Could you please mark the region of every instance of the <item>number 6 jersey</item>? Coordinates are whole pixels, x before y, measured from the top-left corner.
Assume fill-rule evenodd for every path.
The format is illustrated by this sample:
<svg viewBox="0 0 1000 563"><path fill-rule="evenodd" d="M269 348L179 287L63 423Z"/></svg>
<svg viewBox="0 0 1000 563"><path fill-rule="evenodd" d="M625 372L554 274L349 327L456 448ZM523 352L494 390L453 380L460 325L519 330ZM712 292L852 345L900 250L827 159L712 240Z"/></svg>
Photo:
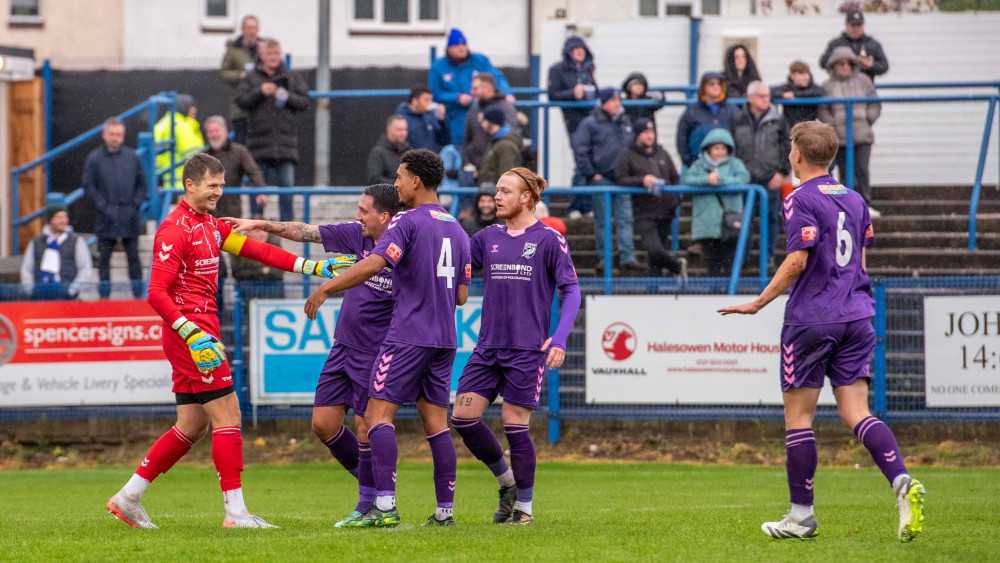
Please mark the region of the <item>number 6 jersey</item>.
<svg viewBox="0 0 1000 563"><path fill-rule="evenodd" d="M874 238L869 212L863 197L841 185L828 174L804 182L783 201L782 211L786 236L786 253L810 249L805 269L790 288L790 297L785 309L785 325L813 325L848 322L874 316L874 301L869 277L862 265L862 251Z"/></svg>
<svg viewBox="0 0 1000 563"><path fill-rule="evenodd" d="M459 285L468 285L471 280L471 257L468 237L455 218L437 204L423 204L411 210L400 212L393 217L379 243L371 252L383 257L393 269L393 315L385 341L409 344L422 347L455 349L457 340L455 318Z"/></svg>

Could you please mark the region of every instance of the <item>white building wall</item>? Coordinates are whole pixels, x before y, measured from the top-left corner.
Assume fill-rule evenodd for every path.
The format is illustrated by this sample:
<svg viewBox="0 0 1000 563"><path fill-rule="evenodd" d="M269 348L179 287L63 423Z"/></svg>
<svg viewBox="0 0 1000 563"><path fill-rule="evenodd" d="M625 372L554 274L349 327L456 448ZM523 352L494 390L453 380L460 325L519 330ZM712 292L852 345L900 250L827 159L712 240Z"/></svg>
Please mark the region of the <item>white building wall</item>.
<svg viewBox="0 0 1000 563"><path fill-rule="evenodd" d="M872 184L972 184L985 120L987 102L949 103L885 103L881 119L876 123L871 168ZM891 68L879 83L1000 80L1000 49L994 48L1000 29L1000 13L939 13L918 15L867 15L866 31L883 43ZM721 70L725 37L757 37L756 62L767 84L783 83L790 61L801 58L812 67L815 79L821 83L828 75L817 69L818 59L828 40L841 32L844 23L841 16L704 18L701 28L699 71ZM683 19L666 18L660 21L631 21L595 22L593 35L586 40L595 53L598 84L616 87L630 70L644 70L654 85L675 85L687 83L688 23ZM551 178L555 185L568 185L573 166L558 110L553 112ZM547 22L543 29L543 70L553 63L565 37L565 27L558 22ZM674 134L681 108L666 107L656 114L661 143L676 157ZM997 183L998 171L996 122L984 182ZM879 92L884 96L946 95L960 93L953 90L908 90L886 89ZM961 93L997 94L997 89L961 90Z"/></svg>

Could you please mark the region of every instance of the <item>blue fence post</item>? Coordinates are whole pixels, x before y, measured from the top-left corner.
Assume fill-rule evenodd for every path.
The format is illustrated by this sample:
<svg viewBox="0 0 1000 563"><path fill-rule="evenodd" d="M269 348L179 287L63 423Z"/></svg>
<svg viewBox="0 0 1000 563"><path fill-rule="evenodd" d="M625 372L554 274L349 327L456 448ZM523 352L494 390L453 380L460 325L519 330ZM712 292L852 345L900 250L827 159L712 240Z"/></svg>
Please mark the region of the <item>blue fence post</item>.
<svg viewBox="0 0 1000 563"><path fill-rule="evenodd" d="M550 108L547 106L540 108L543 116L543 141L544 157L542 163L543 178L550 179L549 172L550 133Z"/></svg>
<svg viewBox="0 0 1000 563"><path fill-rule="evenodd" d="M45 152L51 151L52 135L52 71L50 59L45 59L43 63L42 74L44 85L44 110L45 132ZM51 193L51 160L47 160L45 165L46 185L46 193Z"/></svg>
<svg viewBox="0 0 1000 563"><path fill-rule="evenodd" d="M430 61L429 62L429 67L433 65L437 58L437 47L434 45L432 45L429 50Z"/></svg>
<svg viewBox="0 0 1000 563"><path fill-rule="evenodd" d="M770 245L769 234L769 198L771 195L765 187L760 193L759 209L760 217L759 254L759 269L760 289L761 293L766 287L768 283L768 261L769 263L768 250ZM779 193L774 196L780 197Z"/></svg>
<svg viewBox="0 0 1000 563"><path fill-rule="evenodd" d="M689 72L688 85L696 85L699 83L698 78L698 55L700 36L700 18L691 17L689 24ZM696 95L696 92L688 91L685 96L690 99Z"/></svg>
<svg viewBox="0 0 1000 563"><path fill-rule="evenodd" d="M138 134L138 149L142 154L141 158L147 182L147 199L149 206L149 216L142 219L158 218L160 214L161 208L160 202L157 196L157 188L155 162L156 150L155 141L151 133L144 131Z"/></svg>
<svg viewBox="0 0 1000 563"><path fill-rule="evenodd" d="M679 249L679 226L681 211L681 207L679 204L674 211L674 216L671 222L671 250L676 253Z"/></svg>
<svg viewBox="0 0 1000 563"><path fill-rule="evenodd" d="M604 294L609 296L612 292L612 267L614 258L612 252L612 214L611 210L612 200L612 196L610 191L606 191L600 195L604 202L603 216L604 222L604 239L603 243L604 249Z"/></svg>
<svg viewBox="0 0 1000 563"><path fill-rule="evenodd" d="M845 185L850 190L854 190L854 183L855 179L854 168L854 145L853 116L853 102L847 101L845 105L846 118L845 116L846 130L845 163L844 168Z"/></svg>
<svg viewBox="0 0 1000 563"><path fill-rule="evenodd" d="M548 375L548 439L550 445L559 442L561 430L560 407L559 376L559 368L551 369ZM550 333L554 333L558 326L559 316L559 298L558 294L554 297L550 323Z"/></svg>
<svg viewBox="0 0 1000 563"><path fill-rule="evenodd" d="M530 71L530 86L535 89L540 89L540 55L532 55L529 57ZM541 107L536 107L534 111L535 115L530 124L530 130L531 146L537 153L538 149L538 133ZM533 101L539 101L539 94L535 93L530 96Z"/></svg>
<svg viewBox="0 0 1000 563"><path fill-rule="evenodd" d="M247 397L248 388L244 376L243 347L242 329L243 331L243 313L242 309L243 305L241 293L234 283L233 300L233 321L234 327L233 360L232 364L233 370L234 386L236 391L241 413L246 413Z"/></svg>
<svg viewBox="0 0 1000 563"><path fill-rule="evenodd" d="M748 238L752 221L753 207L756 195L756 191L750 190L747 193L747 200L744 207L742 223L737 241L737 245L733 264L731 270L727 293L735 296L738 285L740 274L745 258Z"/></svg>
<svg viewBox="0 0 1000 563"><path fill-rule="evenodd" d="M19 208L20 201L19 198L19 181L20 171L18 167L11 168L11 205L12 227L12 240L11 255L20 255L19 240L19 231L20 227L19 222L20 217Z"/></svg>
<svg viewBox="0 0 1000 563"><path fill-rule="evenodd" d="M1000 98L990 101L988 109L974 183L970 201L968 231L969 229L968 249L974 252L977 248L977 218L978 206L981 190L983 174L987 157L991 131L996 105L1000 104Z"/></svg>
<svg viewBox="0 0 1000 563"><path fill-rule="evenodd" d="M888 422L887 411L887 392L886 387L887 367L886 356L887 352L886 331L887 322L886 315L886 292L885 281L880 278L873 280L875 303L874 327L876 334L876 344L874 354L874 375L873 380L874 390L874 407L875 415Z"/></svg>

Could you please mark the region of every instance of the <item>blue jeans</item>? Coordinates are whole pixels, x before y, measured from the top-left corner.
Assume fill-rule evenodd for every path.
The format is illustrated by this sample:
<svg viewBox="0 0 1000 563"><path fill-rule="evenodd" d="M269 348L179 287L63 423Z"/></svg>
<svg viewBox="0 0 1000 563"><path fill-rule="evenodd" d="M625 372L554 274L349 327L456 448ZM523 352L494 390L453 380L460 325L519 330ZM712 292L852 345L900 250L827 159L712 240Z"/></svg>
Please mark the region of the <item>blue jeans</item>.
<svg viewBox="0 0 1000 563"><path fill-rule="evenodd" d="M567 212L577 211L585 215L593 210L592 195L576 195L570 194L568 203ZM584 177L577 168L574 168L572 182L572 186L583 186L587 185Z"/></svg>
<svg viewBox="0 0 1000 563"><path fill-rule="evenodd" d="M615 241L620 258L620 264L635 263L636 259L633 238L633 215L631 194L613 194L611 199L613 220L616 227L615 232ZM593 199L595 241L599 260L605 260L604 249L604 194L594 194ZM593 186L607 186L614 185L614 182L605 178L590 183Z"/></svg>
<svg viewBox="0 0 1000 563"><path fill-rule="evenodd" d="M256 161L268 186L291 187L295 185L295 162L285 159L263 159ZM293 195L279 195L279 209L280 221L284 222L293 221ZM255 198L251 198L251 215L258 215L262 213L262 208L256 204Z"/></svg>

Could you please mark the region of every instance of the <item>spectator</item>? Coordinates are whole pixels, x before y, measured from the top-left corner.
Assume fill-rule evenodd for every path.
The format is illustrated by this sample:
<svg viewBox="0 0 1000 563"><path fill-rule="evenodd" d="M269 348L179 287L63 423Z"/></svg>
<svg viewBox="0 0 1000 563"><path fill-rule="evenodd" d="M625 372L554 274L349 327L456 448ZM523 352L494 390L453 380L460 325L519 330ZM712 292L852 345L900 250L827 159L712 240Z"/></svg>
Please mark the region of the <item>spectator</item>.
<svg viewBox="0 0 1000 563"><path fill-rule="evenodd" d="M723 74L716 72L706 72L701 78L698 95L700 99L687 107L679 119L677 133L677 147L683 166L690 166L699 156L701 143L709 131L716 128L728 129L731 120L739 109L726 101L727 94Z"/></svg>
<svg viewBox="0 0 1000 563"><path fill-rule="evenodd" d="M208 148L205 152L219 160L223 164L225 171L225 187L241 187L244 183L244 177L248 178L251 186L258 187L264 186L264 179L249 151L246 147L228 138L228 131L225 120L222 116L216 115L205 120L205 131L208 138ZM243 217L242 207L239 196L223 194L211 215L218 217ZM267 196L262 194L250 199L255 200L256 205L263 207L266 203Z"/></svg>
<svg viewBox="0 0 1000 563"><path fill-rule="evenodd" d="M819 97L823 97L823 88L815 84L808 65L804 61L797 60L791 63L786 83L771 88L771 97L775 100L780 98L787 99ZM817 105L784 105L783 110L784 118L789 129L799 122L816 120L818 109Z"/></svg>
<svg viewBox="0 0 1000 563"><path fill-rule="evenodd" d="M220 74L221 79L228 84L230 101L229 114L234 132L234 141L243 145L247 144L248 121L246 112L235 103L239 84L245 77L253 71L259 61L258 47L259 19L251 14L243 17L241 24L241 36L226 42L226 51L221 65Z"/></svg>
<svg viewBox="0 0 1000 563"><path fill-rule="evenodd" d="M837 47L848 47L857 56L860 68L873 82L875 77L885 74L888 70L889 66L885 53L880 43L872 37L865 35L864 30L865 17L862 12L854 10L846 13L845 30L841 35L829 41L819 61L820 67L825 69L829 67L831 57Z"/></svg>
<svg viewBox="0 0 1000 563"><path fill-rule="evenodd" d="M770 104L770 90L761 80L748 84L747 102L730 124L730 128L735 144L735 156L743 162L750 174L750 183L761 185L768 189L769 218L768 222L769 244L767 251L769 266L773 266L778 225L781 220L781 189L790 170L789 154L791 149L788 125L774 105Z"/></svg>
<svg viewBox="0 0 1000 563"><path fill-rule="evenodd" d="M543 201L539 201L536 205L534 215L540 222L553 229L561 235L565 236L567 232L567 228L565 222L561 219L550 216L548 208Z"/></svg>
<svg viewBox="0 0 1000 563"><path fill-rule="evenodd" d="M307 110L310 103L307 86L304 80L283 65L281 47L278 42L270 39L263 42L260 48L260 64L240 82L236 104L248 112L249 125L248 134L248 148L255 159L267 183L281 187L292 187L295 183L295 168L299 157L295 127L295 113ZM293 217L293 196L281 195L279 199L280 221L291 221ZM259 214L261 210L255 203L252 207L252 214Z"/></svg>
<svg viewBox="0 0 1000 563"><path fill-rule="evenodd" d="M574 134L572 141L578 170L586 179L587 185L596 186L615 185L615 166L618 158L634 137L631 123L622 110L621 99L617 90L609 88L599 90L598 95L601 105L582 121ZM633 272L641 269L636 260L633 239L633 225L632 202L630 194L612 194L613 215L616 228L616 241L622 269ZM593 198L594 216L594 230L598 256L598 270L602 269L604 264L604 198L597 196Z"/></svg>
<svg viewBox="0 0 1000 563"><path fill-rule="evenodd" d="M644 188L651 193L632 196L632 203L635 210L635 227L648 254L650 277L660 277L665 267L671 274L687 278L687 263L685 258L675 259L669 252L669 242L672 220L681 201L680 194L659 192L662 185L678 185L679 175L668 153L658 144L655 124L651 119L643 117L634 122L635 139L619 157L616 164L615 177L618 185Z"/></svg>
<svg viewBox="0 0 1000 563"><path fill-rule="evenodd" d="M128 259L128 274L131 281L133 294L137 297L142 296L142 270L139 258L138 239L140 232L140 209L147 197L147 183L144 169L140 160L132 148L124 146L125 126L119 119L113 117L105 120L102 135L104 146L93 150L85 161L82 180L85 193L93 203L96 211L94 232L98 239L98 252L99 292L102 299L110 296L110 260L112 252L120 239Z"/></svg>
<svg viewBox="0 0 1000 563"><path fill-rule="evenodd" d="M66 208L58 205L49 205L45 211L46 224L41 235L34 238L25 249L21 270L21 286L24 294L35 300L56 300L75 299L84 287L92 281L93 274L91 253L85 240L73 232Z"/></svg>
<svg viewBox="0 0 1000 563"><path fill-rule="evenodd" d="M426 148L434 152L439 152L441 148L450 143L450 134L448 125L445 121L446 115L444 105L435 103L430 89L425 86L418 86L411 89L408 102L402 102L396 109L396 114L406 119L407 125L407 141L411 148Z"/></svg>
<svg viewBox="0 0 1000 563"><path fill-rule="evenodd" d="M853 168L854 182L853 189L862 195L867 204L872 218L881 218L880 212L871 207L870 193L869 166L871 147L874 141L873 125L880 115L881 107L880 103L854 103L852 119L853 127L854 164ZM877 97L876 88L866 74L860 72L858 58L849 47L841 46L835 48L829 57L828 71L831 77L823 84L824 96L829 97ZM835 158L841 182L846 184L846 146L848 142L846 128L846 104L821 104L818 109L818 116L820 121L833 125L838 135L841 145Z"/></svg>
<svg viewBox="0 0 1000 563"><path fill-rule="evenodd" d="M482 189L495 190L497 182L501 175L513 168L521 166L523 143L522 137L507 124L505 112L497 105L492 105L483 112L480 126L490 140L490 143L480 165L477 178Z"/></svg>
<svg viewBox="0 0 1000 563"><path fill-rule="evenodd" d="M461 220L461 224L464 230L470 237L482 229L498 223L503 225L503 221L497 218L497 206L494 198L495 190L495 185L492 191L482 190L478 193L477 198L475 203L476 209L471 216Z"/></svg>
<svg viewBox="0 0 1000 563"><path fill-rule="evenodd" d="M232 274L244 303L248 303L251 299L284 298L284 292L283 271L266 265L252 259L235 255L230 255ZM258 229L254 229L246 232L247 237L255 241L281 247L281 241L277 236Z"/></svg>
<svg viewBox="0 0 1000 563"><path fill-rule="evenodd" d="M450 137L453 143L463 139L467 111L474 100L471 90L473 77L481 73L488 73L495 78L498 90L509 96L507 100L513 103L514 99L510 94L510 87L502 72L495 67L485 55L470 52L466 39L460 30L452 28L447 39L446 55L433 62L429 72L428 83L433 93L434 100L445 105L450 131Z"/></svg>
<svg viewBox="0 0 1000 563"><path fill-rule="evenodd" d="M452 144L448 144L442 148L439 154L445 167L445 175L439 188L450 188L459 187L459 178L462 167L462 158L458 149ZM447 194L441 194L438 199L451 196Z"/></svg>
<svg viewBox="0 0 1000 563"><path fill-rule="evenodd" d="M692 239L701 243L708 269L708 277L721 277L729 275L733 266L737 239L723 237L722 223L726 213L743 212L743 198L741 194L692 195ZM722 186L734 184L747 184L751 177L743 163L733 155L734 141L728 130L719 128L708 132L701 142L698 159L683 173L682 184L694 186Z"/></svg>
<svg viewBox="0 0 1000 563"><path fill-rule="evenodd" d="M640 72L633 72L626 77L622 84L622 96L625 101L635 101L644 100L656 102L664 101L663 95L659 92L648 92L648 82L646 76ZM645 118L651 120L655 120L655 113L661 108L658 106L624 106L624 110L629 118L633 125L641 118Z"/></svg>
<svg viewBox="0 0 1000 563"><path fill-rule="evenodd" d="M173 157L175 165L174 172L174 188L184 188L181 179L184 161L203 150L205 143L201 131L201 127L196 118L197 114L197 106L193 97L187 94L177 94L175 102L177 112L167 111L155 125L154 130L154 139L157 143L170 140L171 134L171 121L173 121L174 145ZM171 163L171 156L169 151L156 156L156 170L168 170ZM170 180L169 170L163 177L162 185L167 186Z"/></svg>
<svg viewBox="0 0 1000 563"><path fill-rule="evenodd" d="M463 164L473 164L478 170L491 139L481 126L482 114L490 108L496 107L501 110L504 117L504 125L508 126L515 132L520 132L517 113L513 105L507 101L503 94L497 92L495 79L490 74L480 74L472 79L472 91L476 100L467 113L462 142Z"/></svg>
<svg viewBox="0 0 1000 563"><path fill-rule="evenodd" d="M563 59L550 67L548 81L548 97L550 101L580 101L596 99L596 82L594 76L594 66L593 55L582 38L573 36L567 39L563 48ZM591 112L591 108L561 108L569 137L572 137L579 125Z"/></svg>
<svg viewBox="0 0 1000 563"><path fill-rule="evenodd" d="M754 60L745 46L741 44L731 46L727 51L724 63L724 71L727 96L731 98L745 98L747 93L747 86L752 82L760 80L760 76Z"/></svg>
<svg viewBox="0 0 1000 563"><path fill-rule="evenodd" d="M402 154L411 149L407 141L408 133L407 121L404 117L397 115L392 115L387 120L384 134L370 151L367 160L367 184L387 183L392 185L395 181Z"/></svg>

